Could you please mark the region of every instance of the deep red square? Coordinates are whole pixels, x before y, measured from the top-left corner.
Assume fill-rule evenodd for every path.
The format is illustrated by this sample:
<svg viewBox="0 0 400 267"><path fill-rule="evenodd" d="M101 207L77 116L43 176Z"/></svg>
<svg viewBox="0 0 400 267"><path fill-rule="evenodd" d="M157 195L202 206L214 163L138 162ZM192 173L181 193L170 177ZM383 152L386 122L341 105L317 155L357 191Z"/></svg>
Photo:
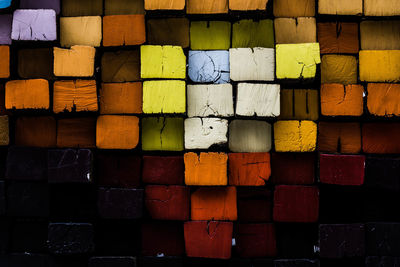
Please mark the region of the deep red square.
<svg viewBox="0 0 400 267"><path fill-rule="evenodd" d="M276 247L276 243L275 230L274 224L270 223L266 224L238 224L237 227L235 236L236 244L236 250L239 257L247 258L262 257L272 257L276 256L277 251Z"/></svg>
<svg viewBox="0 0 400 267"><path fill-rule="evenodd" d="M143 156L143 173L142 178L144 183L155 184L178 185L182 185L184 180L184 164L183 157L181 156L162 157L158 156Z"/></svg>
<svg viewBox="0 0 400 267"><path fill-rule="evenodd" d="M237 208L238 220L241 222L268 222L272 221L272 202L273 202L271 190L266 188L244 187L237 187Z"/></svg>
<svg viewBox="0 0 400 267"><path fill-rule="evenodd" d="M364 183L365 163L365 156L361 155L338 155L320 154L320 181L323 183L341 185L361 185Z"/></svg>
<svg viewBox="0 0 400 267"><path fill-rule="evenodd" d="M315 167L316 155L313 153L272 153L271 162L272 167L272 171L271 182L275 184L313 184L315 175Z"/></svg>

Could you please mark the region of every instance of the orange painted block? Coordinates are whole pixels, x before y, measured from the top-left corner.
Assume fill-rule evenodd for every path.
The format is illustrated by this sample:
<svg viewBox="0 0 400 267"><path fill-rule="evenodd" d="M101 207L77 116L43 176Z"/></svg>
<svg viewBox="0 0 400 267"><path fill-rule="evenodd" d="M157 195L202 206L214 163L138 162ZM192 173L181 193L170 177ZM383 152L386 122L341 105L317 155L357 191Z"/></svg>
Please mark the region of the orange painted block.
<svg viewBox="0 0 400 267"><path fill-rule="evenodd" d="M56 147L56 121L53 117L47 116L41 116L39 117L20 117L16 120L15 131L15 143L17 146L36 147Z"/></svg>
<svg viewBox="0 0 400 267"><path fill-rule="evenodd" d="M94 148L96 144L95 138L96 134L96 118L90 117L86 118L72 118L62 119L58 120L57 127L57 147L68 148Z"/></svg>
<svg viewBox="0 0 400 267"><path fill-rule="evenodd" d="M103 21L103 46L113 46L134 45L138 45L142 44L146 41L145 20L144 15L111 15L109 16L104 16Z"/></svg>
<svg viewBox="0 0 400 267"><path fill-rule="evenodd" d="M185 6L185 0L144 0L145 11L146 10L183 10Z"/></svg>
<svg viewBox="0 0 400 267"><path fill-rule="evenodd" d="M223 153L212 153L214 152L207 153L200 153L200 155L192 152L184 154L185 174L185 185L227 185L227 162L228 158L227 154Z"/></svg>
<svg viewBox="0 0 400 267"><path fill-rule="evenodd" d="M41 79L34 79L30 80L18 80L10 81L6 83L5 101L6 109L49 109L50 102L49 89L49 85L47 80Z"/></svg>
<svg viewBox="0 0 400 267"><path fill-rule="evenodd" d="M266 10L268 0L229 0L229 9L232 10L246 11L251 10Z"/></svg>
<svg viewBox="0 0 400 267"><path fill-rule="evenodd" d="M187 14L217 14L228 13L228 0L185 0L187 1L186 10Z"/></svg>
<svg viewBox="0 0 400 267"><path fill-rule="evenodd" d="M128 82L126 83L103 83L100 92L100 114L138 114L142 113L142 82Z"/></svg>
<svg viewBox="0 0 400 267"><path fill-rule="evenodd" d="M378 116L400 116L400 84L378 83L369 83L367 87L368 95L367 99L367 103L368 111L372 114Z"/></svg>
<svg viewBox="0 0 400 267"><path fill-rule="evenodd" d="M9 78L10 74L10 51L9 46L0 46L0 78Z"/></svg>
<svg viewBox="0 0 400 267"><path fill-rule="evenodd" d="M400 138L399 140L400 132L400 123L389 123L381 122L383 123L376 122L378 123L364 123L362 127L362 133L363 151L364 153L379 154L400 154Z"/></svg>
<svg viewBox="0 0 400 267"><path fill-rule="evenodd" d="M103 149L132 149L136 147L138 143L139 139L139 118L132 116L103 115L98 117L97 121L96 136L96 144L98 148Z"/></svg>
<svg viewBox="0 0 400 267"><path fill-rule="evenodd" d="M229 163L229 185L242 186L264 186L266 181L268 180L271 174L270 157L270 153L229 153L228 157Z"/></svg>
<svg viewBox="0 0 400 267"><path fill-rule="evenodd" d="M66 111L72 112L73 111L79 112L84 111L98 111L96 80L72 80L70 81L57 81L54 83L53 98L53 112L58 113Z"/></svg>
<svg viewBox="0 0 400 267"><path fill-rule="evenodd" d="M364 89L362 85L358 85L328 84L322 84L320 92L321 100L321 114L327 116L361 116L363 113L363 99Z"/></svg>
<svg viewBox="0 0 400 267"><path fill-rule="evenodd" d="M361 127L360 123L356 122L345 122L341 123L333 122L319 122L318 133L318 150L323 152L340 153L355 154L360 153L361 149Z"/></svg>
<svg viewBox="0 0 400 267"><path fill-rule="evenodd" d="M236 187L229 186L227 187L202 187L198 189L191 194L191 220L226 220L233 221L237 220L237 210L236 191Z"/></svg>

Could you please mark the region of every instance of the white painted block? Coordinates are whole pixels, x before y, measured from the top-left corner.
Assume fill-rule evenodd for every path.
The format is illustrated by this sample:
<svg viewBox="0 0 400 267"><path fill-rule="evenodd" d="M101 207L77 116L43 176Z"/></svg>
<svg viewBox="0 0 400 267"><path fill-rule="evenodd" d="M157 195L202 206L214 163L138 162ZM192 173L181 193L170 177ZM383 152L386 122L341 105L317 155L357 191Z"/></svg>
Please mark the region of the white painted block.
<svg viewBox="0 0 400 267"><path fill-rule="evenodd" d="M264 117L276 117L280 115L280 84L261 84L239 83L237 91L236 114L242 116L255 116L253 115Z"/></svg>
<svg viewBox="0 0 400 267"><path fill-rule="evenodd" d="M230 76L231 80L238 81L273 81L275 77L275 50L272 48L263 48L258 47L254 48L233 48L229 50L230 56Z"/></svg>
<svg viewBox="0 0 400 267"><path fill-rule="evenodd" d="M227 143L228 121L224 119L214 118L190 118L185 120L184 124L185 132L185 149L207 149L213 145L218 144L222 144Z"/></svg>
<svg viewBox="0 0 400 267"><path fill-rule="evenodd" d="M271 124L264 121L248 120L235 120L230 123L229 128L229 149L233 152L269 152L271 148Z"/></svg>
<svg viewBox="0 0 400 267"><path fill-rule="evenodd" d="M233 100L232 85L228 83L229 84L218 84L196 85L187 85L187 101L188 109L187 111L188 117L205 117L209 116L224 117L234 116Z"/></svg>

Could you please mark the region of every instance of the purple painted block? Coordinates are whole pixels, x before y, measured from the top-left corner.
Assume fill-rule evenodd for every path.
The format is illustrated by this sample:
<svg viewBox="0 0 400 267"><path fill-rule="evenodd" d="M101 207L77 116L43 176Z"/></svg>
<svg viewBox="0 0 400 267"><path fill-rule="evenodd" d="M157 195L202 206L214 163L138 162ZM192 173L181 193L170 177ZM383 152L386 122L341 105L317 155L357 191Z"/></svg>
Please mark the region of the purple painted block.
<svg viewBox="0 0 400 267"><path fill-rule="evenodd" d="M11 37L12 19L12 15L10 14L6 14L4 15L0 15L0 44L5 45L10 45L12 42Z"/></svg>
<svg viewBox="0 0 400 267"><path fill-rule="evenodd" d="M20 8L23 9L53 9L58 15L60 12L60 0L20 0Z"/></svg>
<svg viewBox="0 0 400 267"><path fill-rule="evenodd" d="M48 9L44 9L36 10L30 9L22 10L24 9L14 10L14 13L12 27L12 32L11 36L12 40L35 41L53 41L57 40L56 13L54 10Z"/></svg>

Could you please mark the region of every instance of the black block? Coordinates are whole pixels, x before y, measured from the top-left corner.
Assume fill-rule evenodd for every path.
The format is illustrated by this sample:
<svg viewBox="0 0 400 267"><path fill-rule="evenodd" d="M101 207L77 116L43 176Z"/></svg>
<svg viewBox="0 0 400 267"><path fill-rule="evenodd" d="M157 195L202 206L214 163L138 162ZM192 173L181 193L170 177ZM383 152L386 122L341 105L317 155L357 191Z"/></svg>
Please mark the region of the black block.
<svg viewBox="0 0 400 267"><path fill-rule="evenodd" d="M0 181L0 216L4 215L6 212L5 207L6 209L6 188L5 183L4 181Z"/></svg>
<svg viewBox="0 0 400 267"><path fill-rule="evenodd" d="M367 255L372 256L400 256L400 223L366 223L366 249Z"/></svg>
<svg viewBox="0 0 400 267"><path fill-rule="evenodd" d="M365 258L348 258L344 259L320 259L320 265L323 267L365 267Z"/></svg>
<svg viewBox="0 0 400 267"><path fill-rule="evenodd" d="M48 229L48 248L51 253L56 254L65 255L80 254L84 254L89 253L94 251L94 241L93 243L94 233L92 224L86 223L50 223Z"/></svg>
<svg viewBox="0 0 400 267"><path fill-rule="evenodd" d="M319 260L303 259L280 259L274 261L274 266L277 267L319 267L320 265L320 264Z"/></svg>
<svg viewBox="0 0 400 267"><path fill-rule="evenodd" d="M16 217L48 217L49 213L49 192L47 183L21 182L13 182L7 186L6 193L7 206L6 209L8 215Z"/></svg>
<svg viewBox="0 0 400 267"><path fill-rule="evenodd" d="M315 256L314 248L318 243L318 224L303 224L291 223L289 224L283 223L276 224L276 234L278 254L281 258L311 258Z"/></svg>
<svg viewBox="0 0 400 267"><path fill-rule="evenodd" d="M49 263L48 267L88 267L88 256L75 256L67 255L69 256L55 255L51 255L53 256L49 256Z"/></svg>
<svg viewBox="0 0 400 267"><path fill-rule="evenodd" d="M8 151L7 158L7 166L5 178L13 180L20 180L28 181L47 180L47 152L45 149L37 148L10 147Z"/></svg>
<svg viewBox="0 0 400 267"><path fill-rule="evenodd" d="M0 147L0 179L4 179L5 177L6 169L7 159L8 147ZM1 107L0 108L1 111ZM0 101L1 102L1 99ZM1 106L1 104L0 105Z"/></svg>
<svg viewBox="0 0 400 267"><path fill-rule="evenodd" d="M274 262L273 259L267 258L248 259L240 258L231 258L229 261L229 267L272 267L274 266Z"/></svg>
<svg viewBox="0 0 400 267"><path fill-rule="evenodd" d="M98 212L102 218L123 219L134 219L141 218L143 213L143 205L144 189L133 189L111 188L100 188L98 195Z"/></svg>
<svg viewBox="0 0 400 267"><path fill-rule="evenodd" d="M11 238L10 230L11 228L11 220L10 220L7 218L0 218L0 254L2 254L7 253L9 249L9 245Z"/></svg>
<svg viewBox="0 0 400 267"><path fill-rule="evenodd" d="M48 181L51 183L88 183L92 181L93 177L92 171L93 169L93 156L91 150L87 149L59 149L55 150L48 150Z"/></svg>
<svg viewBox="0 0 400 267"><path fill-rule="evenodd" d="M10 249L12 252L25 253L23 252L34 253L47 253L47 237L48 221L21 220L17 220L12 224L11 231L11 245Z"/></svg>
<svg viewBox="0 0 400 267"><path fill-rule="evenodd" d="M400 212L398 212L398 208L396 203L400 203L400 195L398 192L383 190L376 188L370 188L365 190L364 205L364 221L369 222L383 222L400 221Z"/></svg>
<svg viewBox="0 0 400 267"><path fill-rule="evenodd" d="M141 267L182 267L184 266L183 261L183 259L179 257L141 257L139 258L138 259L138 266Z"/></svg>
<svg viewBox="0 0 400 267"><path fill-rule="evenodd" d="M400 158L389 158L371 157L367 157L366 161L365 172L365 180L364 184L369 187L386 189L387 190L399 192L400 190Z"/></svg>
<svg viewBox="0 0 400 267"><path fill-rule="evenodd" d="M48 267L47 262L48 264L48 257L47 255L35 254L23 253L25 254L19 254L1 255L0 258L0 266L9 267Z"/></svg>
<svg viewBox="0 0 400 267"><path fill-rule="evenodd" d="M93 257L89 259L89 263L88 267L136 267L136 258L132 257Z"/></svg>
<svg viewBox="0 0 400 267"><path fill-rule="evenodd" d="M365 267L400 267L400 257L394 257L382 256L384 257L370 256L372 257L367 257L365 263Z"/></svg>
<svg viewBox="0 0 400 267"><path fill-rule="evenodd" d="M218 259L198 258L185 258L184 266L203 267L205 266L210 267L229 267L230 261L228 260Z"/></svg>

